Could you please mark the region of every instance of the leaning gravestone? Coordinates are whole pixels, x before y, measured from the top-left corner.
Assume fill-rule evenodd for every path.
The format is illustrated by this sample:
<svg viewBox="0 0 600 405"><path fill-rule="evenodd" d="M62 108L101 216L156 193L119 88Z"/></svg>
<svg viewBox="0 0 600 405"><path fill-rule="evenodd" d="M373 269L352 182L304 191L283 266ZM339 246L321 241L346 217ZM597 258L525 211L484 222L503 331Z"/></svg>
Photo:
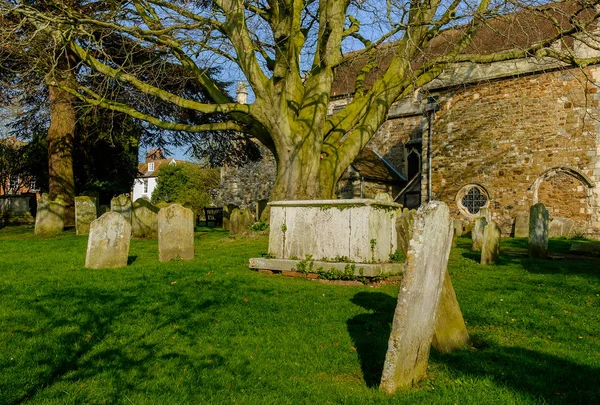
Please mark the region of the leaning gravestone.
<svg viewBox="0 0 600 405"><path fill-rule="evenodd" d="M132 218L132 202L128 195L123 194L115 197L111 200L111 211L116 212L120 214L131 224Z"/></svg>
<svg viewBox="0 0 600 405"><path fill-rule="evenodd" d="M514 235L515 238L525 238L529 236L529 214L521 212L516 214L515 220Z"/></svg>
<svg viewBox="0 0 600 405"><path fill-rule="evenodd" d="M471 231L472 245L472 251L480 251L482 248L484 230L487 224L487 221L485 217L481 217L476 220L474 225Z"/></svg>
<svg viewBox="0 0 600 405"><path fill-rule="evenodd" d="M131 226L123 216L114 212L108 212L92 222L90 226L85 268L115 268L124 267L127 265L130 242Z"/></svg>
<svg viewBox="0 0 600 405"><path fill-rule="evenodd" d="M158 216L159 208L154 206L147 200L143 198L139 198L133 203L132 218L132 236L135 238L156 238L158 234Z"/></svg>
<svg viewBox="0 0 600 405"><path fill-rule="evenodd" d="M493 264L497 263L499 257L500 247L501 229L495 222L490 221L485 228L481 252L481 264Z"/></svg>
<svg viewBox="0 0 600 405"><path fill-rule="evenodd" d="M412 231L417 210L404 210L401 215L397 217L395 225L397 237L397 242L398 246L402 251L405 257L407 257L410 240L412 236Z"/></svg>
<svg viewBox="0 0 600 405"><path fill-rule="evenodd" d="M547 258L548 250L548 226L549 214L545 207L542 203L534 204L530 209L529 235L528 244L528 251L529 257L540 259Z"/></svg>
<svg viewBox="0 0 600 405"><path fill-rule="evenodd" d="M390 394L399 388L409 387L424 377L426 372L430 348L434 334L436 318L444 283L453 230L448 207L442 202L431 202L417 211L399 295L394 317L380 385L381 389Z"/></svg>
<svg viewBox="0 0 600 405"><path fill-rule="evenodd" d="M94 197L86 196L79 196L75 198L75 212L76 234L79 235L85 235L89 234L90 230L90 225L92 221L96 220L97 216L97 211L96 200Z"/></svg>
<svg viewBox="0 0 600 405"><path fill-rule="evenodd" d="M194 259L194 215L193 211L178 204L172 204L167 207L159 210L158 217L158 230L159 260L163 262L177 259L186 260L190 260Z"/></svg>
<svg viewBox="0 0 600 405"><path fill-rule="evenodd" d="M247 233L249 230L248 226L254 223L254 218L252 212L247 208L242 209L234 208L230 215L229 223L229 227L230 235L237 235Z"/></svg>
<svg viewBox="0 0 600 405"><path fill-rule="evenodd" d="M59 195L54 200L50 200L49 195L44 192L38 201L34 234L46 236L57 234L63 231L64 225L66 203L63 197Z"/></svg>

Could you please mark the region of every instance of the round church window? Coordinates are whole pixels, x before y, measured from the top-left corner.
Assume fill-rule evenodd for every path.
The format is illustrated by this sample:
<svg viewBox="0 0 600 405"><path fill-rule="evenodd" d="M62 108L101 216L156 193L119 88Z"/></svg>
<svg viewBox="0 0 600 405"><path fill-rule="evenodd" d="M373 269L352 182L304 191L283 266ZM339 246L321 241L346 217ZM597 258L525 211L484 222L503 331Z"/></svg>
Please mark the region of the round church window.
<svg viewBox="0 0 600 405"><path fill-rule="evenodd" d="M481 208L488 206L489 198L487 191L483 187L473 184L462 187L457 196L456 200L459 210L468 217L472 217L477 216Z"/></svg>

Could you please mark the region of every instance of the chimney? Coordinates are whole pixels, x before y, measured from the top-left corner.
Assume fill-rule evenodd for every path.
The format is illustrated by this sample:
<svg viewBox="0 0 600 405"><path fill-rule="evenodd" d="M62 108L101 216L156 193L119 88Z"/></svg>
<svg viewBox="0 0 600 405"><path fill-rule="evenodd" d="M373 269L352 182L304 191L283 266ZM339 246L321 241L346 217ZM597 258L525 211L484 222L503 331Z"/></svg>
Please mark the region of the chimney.
<svg viewBox="0 0 600 405"><path fill-rule="evenodd" d="M247 104L247 100L248 92L247 86L245 82L239 81L237 87L237 102L240 104Z"/></svg>
<svg viewBox="0 0 600 405"><path fill-rule="evenodd" d="M164 159L165 157L162 150L160 149L154 148L149 150L146 154L146 163L157 160Z"/></svg>

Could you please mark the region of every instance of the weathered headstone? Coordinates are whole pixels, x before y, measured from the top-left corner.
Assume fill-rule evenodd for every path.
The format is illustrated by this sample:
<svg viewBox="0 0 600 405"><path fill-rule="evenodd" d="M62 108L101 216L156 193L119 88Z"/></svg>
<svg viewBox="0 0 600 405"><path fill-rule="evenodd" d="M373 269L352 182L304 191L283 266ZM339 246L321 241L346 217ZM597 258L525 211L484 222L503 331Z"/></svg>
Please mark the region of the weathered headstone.
<svg viewBox="0 0 600 405"><path fill-rule="evenodd" d="M549 214L545 207L542 203L534 204L530 209L529 235L528 244L528 249L529 257L540 259L547 258L548 248L548 226Z"/></svg>
<svg viewBox="0 0 600 405"><path fill-rule="evenodd" d="M108 212L110 212L110 207L106 205L99 205L98 208L98 214L97 212L98 217L99 217Z"/></svg>
<svg viewBox="0 0 600 405"><path fill-rule="evenodd" d="M35 220L30 211L30 203L31 197L24 195L4 195L0 197L0 224L4 223L7 225L11 225L34 224Z"/></svg>
<svg viewBox="0 0 600 405"><path fill-rule="evenodd" d="M563 230L564 226L563 222L555 218L550 221L548 231L548 237L551 238L557 238L563 236Z"/></svg>
<svg viewBox="0 0 600 405"><path fill-rule="evenodd" d="M481 264L494 264L498 261L500 250L500 246L501 230L499 226L494 222L490 221L485 228L484 233L482 246L481 253Z"/></svg>
<svg viewBox="0 0 600 405"><path fill-rule="evenodd" d="M454 230L454 234L458 237L462 236L464 233L464 225L462 220L460 219L455 219L453 220Z"/></svg>
<svg viewBox="0 0 600 405"><path fill-rule="evenodd" d="M230 230L230 219L232 211L237 208L235 205L231 204L226 204L228 205L223 206L223 224L222 226L224 230Z"/></svg>
<svg viewBox="0 0 600 405"><path fill-rule="evenodd" d="M158 216L159 208L154 206L147 200L143 198L139 198L133 203L132 220L132 236L135 238L156 238L158 234Z"/></svg>
<svg viewBox="0 0 600 405"><path fill-rule="evenodd" d="M425 376L438 307L442 293L448 258L451 247L452 225L448 207L442 202L431 202L417 211L410 245L395 312L382 375L380 388L390 394L400 388L410 387Z"/></svg>
<svg viewBox="0 0 600 405"><path fill-rule="evenodd" d="M59 195L54 200L50 200L49 195L45 193L39 198L38 202L34 233L37 235L52 235L62 232L64 225L65 212L66 204L64 199Z"/></svg>
<svg viewBox="0 0 600 405"><path fill-rule="evenodd" d="M488 207L481 207L478 213L479 217L485 218L487 223L491 221L491 213Z"/></svg>
<svg viewBox="0 0 600 405"><path fill-rule="evenodd" d="M256 206L256 213L255 218L259 221L268 222L269 217L269 213L268 200L264 199L257 201Z"/></svg>
<svg viewBox="0 0 600 405"><path fill-rule="evenodd" d="M159 261L167 261L180 259L183 260L192 260L194 257L194 215L193 211L178 204L172 204L167 207L159 210L158 217L158 229Z"/></svg>
<svg viewBox="0 0 600 405"><path fill-rule="evenodd" d="M514 238L525 238L529 236L529 213L520 212L515 215L514 234Z"/></svg>
<svg viewBox="0 0 600 405"><path fill-rule="evenodd" d="M132 202L128 195L123 194L115 197L111 200L111 211L121 214L131 225L132 217Z"/></svg>
<svg viewBox="0 0 600 405"><path fill-rule="evenodd" d="M229 222L230 220L229 227L230 235L237 235L247 233L249 229L248 226L254 223L254 218L252 212L246 208L242 209L236 208L231 212Z"/></svg>
<svg viewBox="0 0 600 405"><path fill-rule="evenodd" d="M479 217L475 222L471 231L472 247L472 251L480 251L482 247L484 230L487 224L487 220L483 217Z"/></svg>
<svg viewBox="0 0 600 405"><path fill-rule="evenodd" d="M90 226L85 268L113 268L124 267L127 265L130 242L131 230L131 226L123 216L114 212L108 212L92 222Z"/></svg>
<svg viewBox="0 0 600 405"><path fill-rule="evenodd" d="M389 202L393 202L393 199L388 193L384 192L380 192L375 195L374 199L380 201Z"/></svg>
<svg viewBox="0 0 600 405"><path fill-rule="evenodd" d="M450 275L446 269L442 293L436 316L432 346L438 351L442 353L450 353L465 346L469 341L469 336L451 280Z"/></svg>
<svg viewBox="0 0 600 405"><path fill-rule="evenodd" d="M410 240L412 236L412 231L417 210L404 210L402 214L397 217L395 227L396 227L397 241L398 246L402 251L405 257L407 257Z"/></svg>
<svg viewBox="0 0 600 405"><path fill-rule="evenodd" d="M76 232L77 235L85 235L89 234L90 230L90 225L92 221L96 220L97 216L97 211L96 200L94 197L86 196L79 196L75 198L75 210Z"/></svg>

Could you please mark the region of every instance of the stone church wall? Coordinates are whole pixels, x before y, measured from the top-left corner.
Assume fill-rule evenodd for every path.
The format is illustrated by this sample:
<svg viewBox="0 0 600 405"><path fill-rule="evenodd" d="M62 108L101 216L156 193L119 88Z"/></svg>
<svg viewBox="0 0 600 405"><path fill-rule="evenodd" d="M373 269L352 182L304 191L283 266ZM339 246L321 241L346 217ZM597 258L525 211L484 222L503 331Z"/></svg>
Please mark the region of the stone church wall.
<svg viewBox="0 0 600 405"><path fill-rule="evenodd" d="M572 69L492 81L441 92L439 100L441 108L436 114L433 126L433 146L432 181L433 197L448 202L456 217L474 217L459 209L461 189L471 184L479 186L488 194L491 217L500 224L504 235L510 234L515 215L520 212L528 212L529 206L540 201L548 207L551 217L567 217L575 220L577 231L600 238L600 152L599 97L597 85L591 81L600 79L599 68L584 69ZM426 145L426 130L422 136Z"/></svg>

